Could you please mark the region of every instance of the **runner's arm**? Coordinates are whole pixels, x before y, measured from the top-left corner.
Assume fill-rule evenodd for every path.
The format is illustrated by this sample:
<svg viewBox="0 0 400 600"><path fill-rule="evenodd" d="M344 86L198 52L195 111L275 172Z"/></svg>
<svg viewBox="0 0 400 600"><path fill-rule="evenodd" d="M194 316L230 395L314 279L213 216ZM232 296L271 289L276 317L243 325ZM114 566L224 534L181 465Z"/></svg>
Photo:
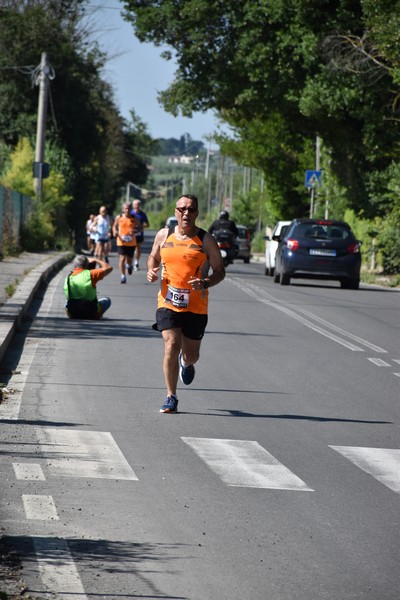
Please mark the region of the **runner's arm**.
<svg viewBox="0 0 400 600"><path fill-rule="evenodd" d="M200 288L204 287L204 281L208 282L208 287L214 286L221 282L225 277L225 269L220 250L214 237L210 234L206 233L203 240L203 248L207 256L209 265L212 270L212 274L200 280ZM192 281L188 282L192 284Z"/></svg>
<svg viewBox="0 0 400 600"><path fill-rule="evenodd" d="M160 250L161 246L164 242L169 231L165 228L159 231L156 235L151 252L147 260L147 280L154 283L158 278L158 272L160 267L161 261L161 257Z"/></svg>
<svg viewBox="0 0 400 600"><path fill-rule="evenodd" d="M103 274L103 277L109 274L113 269L113 267L108 263L98 258L89 261L89 265L92 265L92 275L94 271L95 272L100 272L100 270ZM95 265L98 264L100 268L96 268Z"/></svg>
<svg viewBox="0 0 400 600"><path fill-rule="evenodd" d="M141 233L143 230L143 224L140 218L136 216L134 216L135 228L135 230L139 233Z"/></svg>
<svg viewBox="0 0 400 600"><path fill-rule="evenodd" d="M118 223L119 219L117 216L116 219L114 221L112 229L113 235L116 239L118 236Z"/></svg>

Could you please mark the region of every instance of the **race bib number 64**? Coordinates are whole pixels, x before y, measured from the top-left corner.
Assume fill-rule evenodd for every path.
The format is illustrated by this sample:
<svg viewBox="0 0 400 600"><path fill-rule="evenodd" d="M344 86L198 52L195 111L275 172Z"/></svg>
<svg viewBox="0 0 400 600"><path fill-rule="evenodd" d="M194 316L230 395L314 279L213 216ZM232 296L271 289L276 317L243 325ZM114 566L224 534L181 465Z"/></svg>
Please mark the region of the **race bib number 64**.
<svg viewBox="0 0 400 600"><path fill-rule="evenodd" d="M166 298L166 301L169 302L178 308L187 308L189 303L190 289L186 289L176 288L172 286L169 286Z"/></svg>

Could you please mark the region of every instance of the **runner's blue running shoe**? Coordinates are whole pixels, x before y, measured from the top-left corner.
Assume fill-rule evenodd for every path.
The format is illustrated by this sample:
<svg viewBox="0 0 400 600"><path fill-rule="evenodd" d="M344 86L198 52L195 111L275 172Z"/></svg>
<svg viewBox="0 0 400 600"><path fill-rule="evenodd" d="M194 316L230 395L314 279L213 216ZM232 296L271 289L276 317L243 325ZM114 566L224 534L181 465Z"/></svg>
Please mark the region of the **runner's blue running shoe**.
<svg viewBox="0 0 400 600"><path fill-rule="evenodd" d="M189 385L193 381L195 374L195 369L193 365L190 365L186 367L182 365L182 351L179 356L179 375L181 380L185 385Z"/></svg>
<svg viewBox="0 0 400 600"><path fill-rule="evenodd" d="M178 400L176 396L172 395L173 396L167 396L167 398L160 410L161 413L176 413L178 412L177 407L178 409Z"/></svg>

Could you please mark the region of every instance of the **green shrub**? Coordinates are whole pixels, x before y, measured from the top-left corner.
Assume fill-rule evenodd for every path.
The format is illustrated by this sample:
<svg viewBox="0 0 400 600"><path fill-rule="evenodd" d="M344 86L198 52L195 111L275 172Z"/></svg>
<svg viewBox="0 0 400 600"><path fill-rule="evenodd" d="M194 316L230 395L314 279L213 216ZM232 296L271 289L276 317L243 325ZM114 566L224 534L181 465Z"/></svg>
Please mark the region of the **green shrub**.
<svg viewBox="0 0 400 600"><path fill-rule="evenodd" d="M31 252L38 252L54 248L55 244L55 230L50 220L49 215L44 213L37 208L32 214L26 226L22 229L21 236L21 243L24 250Z"/></svg>
<svg viewBox="0 0 400 600"><path fill-rule="evenodd" d="M264 233L261 229L261 231L256 232L252 238L251 243L251 249L253 253L263 253L265 250L265 246Z"/></svg>
<svg viewBox="0 0 400 600"><path fill-rule="evenodd" d="M380 251L382 261L383 273L390 275L400 274L400 255L399 251L400 237L400 227L395 225L394 223L390 223L388 219L384 225L381 233L379 237L378 247Z"/></svg>

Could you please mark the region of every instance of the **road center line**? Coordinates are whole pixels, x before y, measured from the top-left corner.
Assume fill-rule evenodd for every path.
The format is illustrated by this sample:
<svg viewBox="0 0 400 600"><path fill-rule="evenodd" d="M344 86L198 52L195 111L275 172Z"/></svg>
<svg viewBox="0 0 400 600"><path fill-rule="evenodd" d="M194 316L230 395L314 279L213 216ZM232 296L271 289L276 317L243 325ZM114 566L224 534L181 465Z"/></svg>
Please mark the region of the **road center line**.
<svg viewBox="0 0 400 600"><path fill-rule="evenodd" d="M268 305L280 311L297 320L307 327L320 334L344 346L353 351L364 352L363 348L348 341L345 337L376 352L384 353L388 351L382 348L348 332L309 312L301 307L297 307L296 310L303 313L307 318L303 317L292 309L279 304L277 299L261 288L253 284L244 283L238 278L229 277L227 280L237 286L244 292L258 301ZM339 334L344 337L340 337L329 331L329 329ZM322 324L324 328L319 327L316 323Z"/></svg>
<svg viewBox="0 0 400 600"><path fill-rule="evenodd" d="M381 359L377 358L369 358L367 359L376 365L377 366L382 367L391 367L391 365L385 361Z"/></svg>

